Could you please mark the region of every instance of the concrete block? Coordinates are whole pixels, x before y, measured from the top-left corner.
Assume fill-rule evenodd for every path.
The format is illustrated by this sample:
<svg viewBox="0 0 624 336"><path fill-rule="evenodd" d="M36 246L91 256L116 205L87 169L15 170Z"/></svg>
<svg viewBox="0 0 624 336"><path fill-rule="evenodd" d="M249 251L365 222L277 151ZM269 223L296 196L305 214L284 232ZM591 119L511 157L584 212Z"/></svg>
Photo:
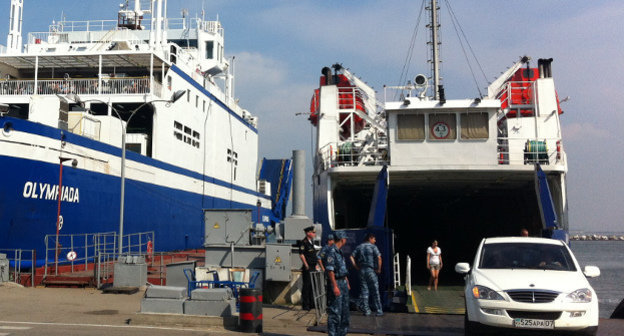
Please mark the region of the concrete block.
<svg viewBox="0 0 624 336"><path fill-rule="evenodd" d="M236 304L235 300L231 299L226 301L192 301L194 300L184 302L184 315L218 316L223 317L232 316L236 311Z"/></svg>
<svg viewBox="0 0 624 336"><path fill-rule="evenodd" d="M140 287L146 284L147 280L147 266L145 263L141 264L130 264L118 262L114 264L114 280L113 287Z"/></svg>
<svg viewBox="0 0 624 336"><path fill-rule="evenodd" d="M184 305L185 299L173 299L151 298L144 298L141 302L141 313L155 313L178 314L184 314Z"/></svg>
<svg viewBox="0 0 624 336"><path fill-rule="evenodd" d="M173 286L188 287L188 280L184 274L183 270L187 268L195 271L196 261L182 261L184 262L171 263L166 266L166 286Z"/></svg>
<svg viewBox="0 0 624 336"><path fill-rule="evenodd" d="M200 288L192 291L191 294L191 300L206 301L223 301L228 300L232 298L232 290L229 288Z"/></svg>
<svg viewBox="0 0 624 336"><path fill-rule="evenodd" d="M147 288L145 296L147 298L152 298L175 299L182 299L186 298L187 294L187 290L185 287L165 286L151 286Z"/></svg>

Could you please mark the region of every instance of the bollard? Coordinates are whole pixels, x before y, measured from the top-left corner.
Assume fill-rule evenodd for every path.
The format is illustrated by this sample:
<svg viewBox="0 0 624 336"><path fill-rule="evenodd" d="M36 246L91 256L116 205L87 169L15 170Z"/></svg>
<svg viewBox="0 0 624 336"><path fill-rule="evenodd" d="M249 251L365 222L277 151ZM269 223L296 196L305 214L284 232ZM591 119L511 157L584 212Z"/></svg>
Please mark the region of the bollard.
<svg viewBox="0 0 624 336"><path fill-rule="evenodd" d="M262 289L256 288L241 288L239 294L240 305L239 314L239 323L240 331L245 332L258 333L262 333Z"/></svg>

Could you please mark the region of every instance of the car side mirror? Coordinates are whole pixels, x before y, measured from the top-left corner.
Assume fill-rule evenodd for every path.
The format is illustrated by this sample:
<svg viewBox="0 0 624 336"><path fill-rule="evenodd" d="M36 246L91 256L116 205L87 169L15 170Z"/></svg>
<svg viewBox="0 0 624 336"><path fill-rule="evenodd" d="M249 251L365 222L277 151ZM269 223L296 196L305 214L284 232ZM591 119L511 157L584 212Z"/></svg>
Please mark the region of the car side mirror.
<svg viewBox="0 0 624 336"><path fill-rule="evenodd" d="M583 273L588 278L592 278L600 276L600 272L601 273L599 268L595 266L585 266Z"/></svg>
<svg viewBox="0 0 624 336"><path fill-rule="evenodd" d="M469 263L462 262L455 264L455 271L458 273L462 274L466 274L470 272L470 267Z"/></svg>

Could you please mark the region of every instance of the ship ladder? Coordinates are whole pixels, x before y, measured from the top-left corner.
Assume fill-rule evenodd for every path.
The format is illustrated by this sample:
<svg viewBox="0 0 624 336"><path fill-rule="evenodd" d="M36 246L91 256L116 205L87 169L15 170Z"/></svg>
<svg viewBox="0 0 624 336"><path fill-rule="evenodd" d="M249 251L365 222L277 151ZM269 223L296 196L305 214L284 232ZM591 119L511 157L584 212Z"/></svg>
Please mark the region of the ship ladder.
<svg viewBox="0 0 624 336"><path fill-rule="evenodd" d="M393 263L393 271L394 287L395 291L400 285L400 266L399 253L394 254Z"/></svg>

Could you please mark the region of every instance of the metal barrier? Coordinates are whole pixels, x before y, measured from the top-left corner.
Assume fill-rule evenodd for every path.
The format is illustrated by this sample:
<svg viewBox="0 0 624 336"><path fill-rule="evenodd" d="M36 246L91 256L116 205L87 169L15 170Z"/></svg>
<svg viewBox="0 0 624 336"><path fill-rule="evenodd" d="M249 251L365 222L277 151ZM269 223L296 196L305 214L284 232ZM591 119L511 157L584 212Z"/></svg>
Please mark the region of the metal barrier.
<svg viewBox="0 0 624 336"><path fill-rule="evenodd" d="M30 275L30 283L31 287L35 287L36 267L36 250L10 249L0 249L0 253L6 254L9 262L9 281L22 284L22 279L24 275ZM23 266L23 264L30 265L29 267ZM11 267L11 262L14 265Z"/></svg>
<svg viewBox="0 0 624 336"><path fill-rule="evenodd" d="M96 262L98 267L102 262L115 261L119 258L117 248L118 236L116 232L106 232L104 233L70 234L60 235L46 235L44 240L46 248L44 276L51 274L58 275L59 265L70 265L70 272L88 270L88 266L89 262ZM124 255L146 255L149 250L153 251L153 247L155 242L155 236L154 231L149 231L124 235L122 245L122 251ZM53 266L53 272L48 271ZM58 249L57 246L57 236L58 238Z"/></svg>
<svg viewBox="0 0 624 336"><path fill-rule="evenodd" d="M312 289L315 306L316 321L317 326L327 311L327 306L326 283L326 278L324 272L320 271L311 272Z"/></svg>
<svg viewBox="0 0 624 336"><path fill-rule="evenodd" d="M69 265L72 273L77 270L82 271L88 270L88 265L89 261L93 262L98 252L107 251L109 250L114 251L118 235L114 232L106 232L103 233L69 234L58 235L51 234L45 236L44 241L46 247L45 258L44 277L53 274L58 276L59 264L65 265ZM53 272L48 271L53 267Z"/></svg>

